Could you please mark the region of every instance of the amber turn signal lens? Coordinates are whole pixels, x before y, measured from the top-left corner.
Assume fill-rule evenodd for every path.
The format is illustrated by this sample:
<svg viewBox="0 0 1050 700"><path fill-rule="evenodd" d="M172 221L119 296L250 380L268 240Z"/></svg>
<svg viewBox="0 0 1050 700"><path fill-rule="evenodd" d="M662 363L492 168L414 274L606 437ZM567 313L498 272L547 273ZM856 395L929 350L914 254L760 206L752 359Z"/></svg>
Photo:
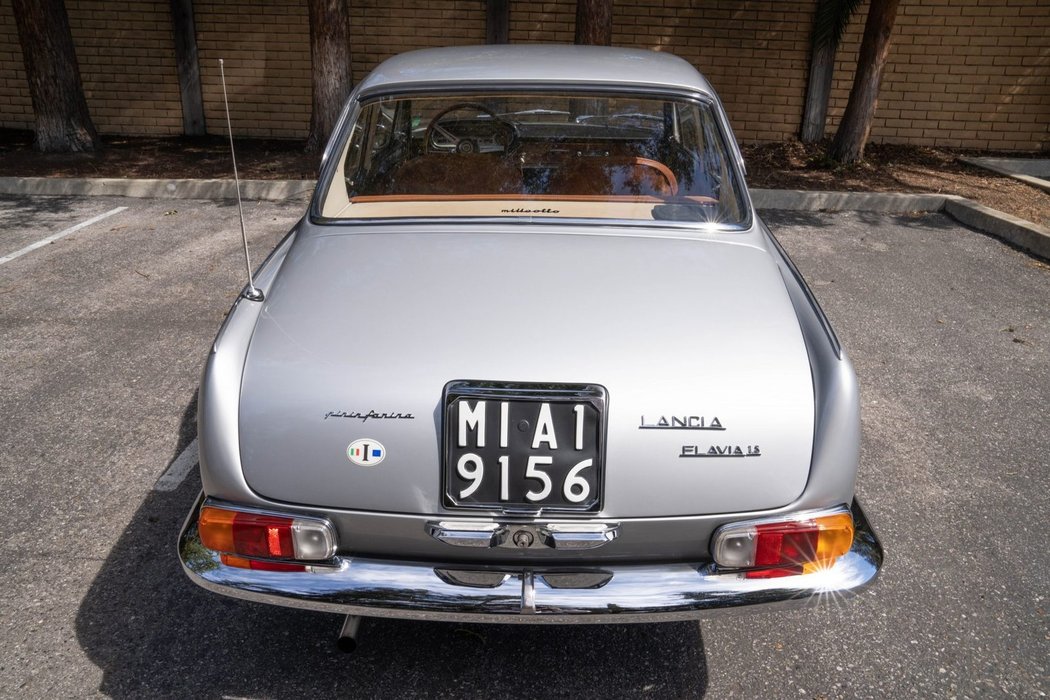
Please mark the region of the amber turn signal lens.
<svg viewBox="0 0 1050 700"><path fill-rule="evenodd" d="M803 565L803 573L810 573L828 568L840 557L846 554L852 546L854 534L854 524L851 516L847 513L838 514L814 521L818 527L817 546L813 560Z"/></svg>
<svg viewBox="0 0 1050 700"><path fill-rule="evenodd" d="M220 552L236 552L233 537L233 523L237 513L233 511L205 506L207 507L202 508L198 522L198 532L203 545L209 549Z"/></svg>

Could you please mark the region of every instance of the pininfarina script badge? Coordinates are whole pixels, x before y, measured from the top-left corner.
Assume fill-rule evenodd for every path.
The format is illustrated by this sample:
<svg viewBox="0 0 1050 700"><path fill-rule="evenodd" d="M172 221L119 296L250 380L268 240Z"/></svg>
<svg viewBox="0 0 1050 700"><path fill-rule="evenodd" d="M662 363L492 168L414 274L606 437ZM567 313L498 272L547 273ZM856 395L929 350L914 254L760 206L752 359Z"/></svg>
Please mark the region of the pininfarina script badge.
<svg viewBox="0 0 1050 700"><path fill-rule="evenodd" d="M378 420L415 420L414 415L410 413L392 412L377 412L372 409L364 413L357 411L329 411L324 416L324 420L331 418L344 418L357 419L366 422L371 419Z"/></svg>

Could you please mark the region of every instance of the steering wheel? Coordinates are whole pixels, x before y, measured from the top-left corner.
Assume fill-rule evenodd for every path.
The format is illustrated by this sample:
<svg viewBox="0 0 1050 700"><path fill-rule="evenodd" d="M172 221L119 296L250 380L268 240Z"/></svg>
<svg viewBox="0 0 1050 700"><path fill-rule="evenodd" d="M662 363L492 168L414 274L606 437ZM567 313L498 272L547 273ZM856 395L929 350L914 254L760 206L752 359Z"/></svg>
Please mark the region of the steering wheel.
<svg viewBox="0 0 1050 700"><path fill-rule="evenodd" d="M478 103L463 102L454 104L441 111L430 120L423 137L423 153L427 154L440 149L433 140L435 135L439 135L452 143L455 152L467 154L481 152L478 136L489 136L489 141L501 148L501 152L508 153L514 150L519 142L518 132L514 124L497 116L494 111ZM454 133L440 123L443 118L458 110L472 110L483 113L490 118L492 122L481 122L475 121L468 124L470 133Z"/></svg>

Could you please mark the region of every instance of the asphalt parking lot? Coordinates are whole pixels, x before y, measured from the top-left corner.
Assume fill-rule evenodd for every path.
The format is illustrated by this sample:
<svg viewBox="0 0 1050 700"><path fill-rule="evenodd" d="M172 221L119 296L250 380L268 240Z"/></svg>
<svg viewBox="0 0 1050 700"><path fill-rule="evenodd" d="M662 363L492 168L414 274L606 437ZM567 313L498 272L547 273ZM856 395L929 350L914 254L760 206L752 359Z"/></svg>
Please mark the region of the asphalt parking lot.
<svg viewBox="0 0 1050 700"><path fill-rule="evenodd" d="M347 657L334 649L340 618L226 600L198 589L180 572L174 538L201 485L195 469L163 491L155 482L194 439L195 389L207 348L244 279L235 203L101 198L0 198L0 259L102 214L106 217L0 265L0 521L0 696L229 697L766 697L771 698L1044 696L1050 687L1050 567L1046 537L1050 520L1050 267L941 215L897 216L851 213L767 212L766 219L807 277L856 365L862 386L864 439L858 492L888 552L882 578L862 596L812 609L751 614L694 623L533 628L367 620L358 653ZM305 203L245 203L253 256L258 263L301 214Z"/></svg>

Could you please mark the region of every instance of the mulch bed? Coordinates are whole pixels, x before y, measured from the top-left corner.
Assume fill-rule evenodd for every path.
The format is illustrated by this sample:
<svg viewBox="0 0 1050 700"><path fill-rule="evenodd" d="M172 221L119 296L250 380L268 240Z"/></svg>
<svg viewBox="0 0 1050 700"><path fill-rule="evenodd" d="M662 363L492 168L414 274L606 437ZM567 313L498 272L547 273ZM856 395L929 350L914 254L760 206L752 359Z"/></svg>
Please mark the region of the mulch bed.
<svg viewBox="0 0 1050 700"><path fill-rule="evenodd" d="M233 178L229 142L224 136L185 137L162 137L102 136L103 148L95 153L63 154L41 154L32 150L32 131L0 130L0 176L153 178L166 179L195 178ZM236 138L238 173L242 179L312 179L316 177L321 155L304 153L304 141L269 139Z"/></svg>
<svg viewBox="0 0 1050 700"><path fill-rule="evenodd" d="M751 187L781 189L954 194L966 197L992 208L1044 226L1050 226L1050 193L1008 177L961 162L958 158L967 156L1050 157L1050 153L1028 154L969 151L885 144L869 144L865 151L865 160L857 165L844 166L829 160L826 155L828 143L811 144L790 141L777 143L747 146L743 150L748 169L748 183Z"/></svg>

